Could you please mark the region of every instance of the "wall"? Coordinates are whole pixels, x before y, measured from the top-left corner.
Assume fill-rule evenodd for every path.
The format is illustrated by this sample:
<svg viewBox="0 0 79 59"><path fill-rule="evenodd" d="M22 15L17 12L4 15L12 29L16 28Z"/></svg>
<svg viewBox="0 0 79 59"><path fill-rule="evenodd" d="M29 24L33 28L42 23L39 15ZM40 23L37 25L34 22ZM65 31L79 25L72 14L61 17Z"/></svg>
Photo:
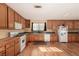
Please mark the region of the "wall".
<svg viewBox="0 0 79 59"><path fill-rule="evenodd" d="M8 32L4 32L0 31L0 39L2 39L8 37Z"/></svg>

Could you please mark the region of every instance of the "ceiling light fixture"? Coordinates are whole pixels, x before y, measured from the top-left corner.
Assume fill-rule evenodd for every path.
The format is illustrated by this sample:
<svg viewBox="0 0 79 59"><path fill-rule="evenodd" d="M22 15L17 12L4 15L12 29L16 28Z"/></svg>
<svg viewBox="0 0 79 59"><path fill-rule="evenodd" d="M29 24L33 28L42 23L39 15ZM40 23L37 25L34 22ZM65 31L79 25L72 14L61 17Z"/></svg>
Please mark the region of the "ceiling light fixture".
<svg viewBox="0 0 79 59"><path fill-rule="evenodd" d="M42 6L38 5L33 6L36 8L42 8Z"/></svg>

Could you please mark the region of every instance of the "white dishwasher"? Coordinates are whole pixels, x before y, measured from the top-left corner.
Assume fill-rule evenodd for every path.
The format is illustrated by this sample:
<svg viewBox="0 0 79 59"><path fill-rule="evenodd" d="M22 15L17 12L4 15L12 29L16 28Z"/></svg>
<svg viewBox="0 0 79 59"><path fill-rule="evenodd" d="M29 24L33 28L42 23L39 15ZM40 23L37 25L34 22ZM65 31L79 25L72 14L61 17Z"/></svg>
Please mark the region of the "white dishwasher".
<svg viewBox="0 0 79 59"><path fill-rule="evenodd" d="M44 41L46 42L50 42L50 33L45 33L44 36Z"/></svg>
<svg viewBox="0 0 79 59"><path fill-rule="evenodd" d="M26 35L24 35L20 37L20 51L21 53L26 46Z"/></svg>

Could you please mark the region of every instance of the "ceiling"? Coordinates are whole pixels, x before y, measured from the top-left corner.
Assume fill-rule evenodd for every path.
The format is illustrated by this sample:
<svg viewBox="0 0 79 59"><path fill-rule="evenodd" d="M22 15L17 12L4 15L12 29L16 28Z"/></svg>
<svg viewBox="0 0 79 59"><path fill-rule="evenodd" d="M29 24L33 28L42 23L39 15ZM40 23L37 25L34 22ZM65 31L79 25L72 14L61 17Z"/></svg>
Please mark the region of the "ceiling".
<svg viewBox="0 0 79 59"><path fill-rule="evenodd" d="M43 20L56 19L79 19L79 4L77 3L7 3L7 5L14 9L14 10L24 17L24 18L34 20ZM35 5L39 5L43 7L41 8L34 8Z"/></svg>

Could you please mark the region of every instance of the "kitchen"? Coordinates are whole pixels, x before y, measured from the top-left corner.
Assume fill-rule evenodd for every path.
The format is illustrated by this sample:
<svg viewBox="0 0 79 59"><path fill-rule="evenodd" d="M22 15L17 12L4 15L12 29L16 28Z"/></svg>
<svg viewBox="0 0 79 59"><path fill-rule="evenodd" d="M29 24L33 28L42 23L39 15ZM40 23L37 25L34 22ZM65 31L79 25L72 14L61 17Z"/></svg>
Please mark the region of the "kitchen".
<svg viewBox="0 0 79 59"><path fill-rule="evenodd" d="M7 3L5 4L5 3L0 3L0 56L18 56L19 55L19 56L24 56L24 55L27 56L27 55L32 56L32 55L37 55L37 56L40 55L41 56L42 55L42 52L40 54L38 53L39 50L38 49L36 51L34 50L34 51L32 51L32 47L36 49L35 47L38 47L40 50L42 51L43 49L45 49L45 51L50 50L47 52L47 54L45 54L46 52L43 55L47 56L47 55L50 56L51 55L54 56L54 54L51 54L49 52L55 49L57 49L59 52L60 50L57 49L57 48L54 48L53 49L50 47L51 45L55 45L56 47L61 47L61 50L65 48L68 49L69 47L70 51L72 51L71 53L68 54L68 51L64 50L65 52L59 54L56 51L57 55L61 55L62 54L62 57L63 55L79 55L79 53L78 53L79 51L78 50L79 48L78 48L78 45L79 43L78 42L79 42L79 19L77 18L78 16L73 16L74 12L76 12L75 15L77 12L76 12L76 9L73 7L73 5L75 6L78 6L79 4L78 5L77 4L68 4L66 5L66 4L54 4L52 5L52 4L46 4L44 5L44 4L31 4L30 2L28 5L26 2L25 4L17 4L17 3L13 3L12 5L11 3ZM45 17L45 16L41 16L44 13L45 10L44 9L41 11L41 8L43 8L43 6L46 6L44 8L50 8L50 9L47 9L47 11L49 10L50 11L51 10L51 8L54 8L55 7L59 13L58 9L59 9L59 7L62 9L60 11L62 11L62 14L61 13L59 15L57 14L55 15L55 12L53 12L54 14L53 14L54 16L52 16L52 17L57 17L57 15L58 15L59 18L59 15L61 14L60 18L57 19L51 18L51 16L50 16L50 19L42 20L43 17ZM28 11L30 11L30 13L33 13L34 12L34 14L41 14L36 16L36 15L34 15L34 17L37 17L36 20L32 20L32 19L30 19L30 18L34 18L32 17L33 16L33 14L30 14L30 15L32 15L31 17L29 18L29 14L28 14ZM64 14L65 12L70 11L72 12L72 15L71 14L69 14L68 13L64 15L63 17L65 17L65 19L64 18L61 19L62 14ZM27 6L28 9L26 10L26 7L23 8L24 5ZM40 46L46 46L47 47L39 48ZM69 17L69 15L71 15L70 18L67 19L66 17ZM24 11L26 11L27 13L26 13L26 16L22 16L25 15L25 12ZM31 12L32 9L31 8L35 9L33 10L33 12ZM62 11L62 10L67 9L66 11ZM47 14L51 12L47 12ZM43 6L40 6L40 5L43 5ZM21 13L21 11L24 13ZM34 53L36 52L37 54ZM33 8L33 6L35 7ZM68 7L69 9L67 9ZM40 12L38 13L38 11ZM27 18L26 16L28 16ZM71 16L73 16L72 18ZM56 44L58 45L56 46ZM74 50L72 48L74 48ZM52 10L55 11L55 10ZM64 5L62 6L62 5ZM67 6L67 5L69 5ZM21 6L19 7L19 6ZM63 8L63 7L65 7ZM23 9L25 9L23 10ZM31 9L29 10L29 9ZM75 11L73 12L73 11ZM23 14L21 15L21 14ZM65 47L63 48L63 47ZM32 53L33 52L33 54ZM51 6L50 5L51 5ZM54 5L54 6L53 5ZM16 6L17 6L17 7ZM53 7L52 6L53 6ZM72 8L71 8L72 7ZM78 7L77 7L78 8ZM58 9L57 9L58 8ZM19 9L20 9L20 10ZM43 12L43 13L42 13ZM28 15L27 14L28 14ZM50 14L49 14L50 15ZM37 17L38 16L38 17ZM41 17L42 17L42 18ZM75 48L74 47L75 47ZM34 52L35 51L35 52ZM74 51L74 52L73 51ZM64 54L63 54L64 53Z"/></svg>

